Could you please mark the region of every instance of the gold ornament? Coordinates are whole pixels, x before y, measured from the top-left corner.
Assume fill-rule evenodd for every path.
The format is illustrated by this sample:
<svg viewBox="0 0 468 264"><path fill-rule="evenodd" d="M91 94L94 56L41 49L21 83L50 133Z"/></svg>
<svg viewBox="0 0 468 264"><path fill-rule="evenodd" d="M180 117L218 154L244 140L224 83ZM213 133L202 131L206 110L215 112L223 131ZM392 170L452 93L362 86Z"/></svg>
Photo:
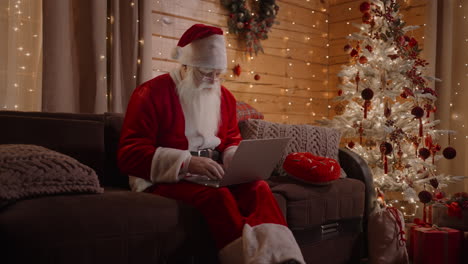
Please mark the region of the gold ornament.
<svg viewBox="0 0 468 264"><path fill-rule="evenodd" d="M334 107L334 112L335 110L336 115L340 115L344 114L344 111L345 113L347 103L343 102L339 102L341 103L337 103Z"/></svg>

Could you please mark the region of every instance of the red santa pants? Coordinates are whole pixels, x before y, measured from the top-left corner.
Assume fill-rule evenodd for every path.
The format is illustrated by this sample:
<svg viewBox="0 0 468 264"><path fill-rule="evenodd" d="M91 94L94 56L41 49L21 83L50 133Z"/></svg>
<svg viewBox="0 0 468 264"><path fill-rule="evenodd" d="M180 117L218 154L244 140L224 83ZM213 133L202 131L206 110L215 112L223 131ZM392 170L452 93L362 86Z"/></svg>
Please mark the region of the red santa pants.
<svg viewBox="0 0 468 264"><path fill-rule="evenodd" d="M221 249L241 236L244 225L248 224L253 227L260 224L267 223L280 224L286 226L286 222L282 213L268 185L265 181L256 181L228 187L214 188L192 183L182 181L174 184L156 184L151 191L154 194L181 201L191 205L198 209L204 216L208 224L216 243L217 249Z"/></svg>

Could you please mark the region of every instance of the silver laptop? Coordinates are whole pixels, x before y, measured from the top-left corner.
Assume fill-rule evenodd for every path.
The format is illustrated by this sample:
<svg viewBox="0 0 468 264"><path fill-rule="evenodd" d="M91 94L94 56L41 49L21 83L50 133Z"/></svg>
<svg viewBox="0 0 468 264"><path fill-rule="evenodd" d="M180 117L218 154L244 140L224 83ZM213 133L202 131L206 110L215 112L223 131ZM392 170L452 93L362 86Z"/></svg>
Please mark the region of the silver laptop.
<svg viewBox="0 0 468 264"><path fill-rule="evenodd" d="M225 172L224 177L220 180L214 180L202 175L194 175L184 178L184 180L203 185L217 188L219 187L232 185L259 180L265 179L269 178L275 166L280 159L287 144L291 138L277 138L273 139L263 139L245 140L241 141L235 154L234 155L229 168Z"/></svg>

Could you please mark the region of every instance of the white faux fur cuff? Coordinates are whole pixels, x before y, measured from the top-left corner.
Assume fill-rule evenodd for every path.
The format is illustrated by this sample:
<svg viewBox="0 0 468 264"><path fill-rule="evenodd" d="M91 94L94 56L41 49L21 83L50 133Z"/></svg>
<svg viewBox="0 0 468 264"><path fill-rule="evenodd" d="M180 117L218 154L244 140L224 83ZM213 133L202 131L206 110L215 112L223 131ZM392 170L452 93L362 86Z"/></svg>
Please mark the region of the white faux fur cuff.
<svg viewBox="0 0 468 264"><path fill-rule="evenodd" d="M183 178L187 172L191 157L190 152L172 148L158 147L153 156L151 167L150 175L151 181L148 181L139 177L129 176L129 185L132 191L137 192L141 192L156 182L176 182Z"/></svg>
<svg viewBox="0 0 468 264"><path fill-rule="evenodd" d="M243 247L244 263L249 264L264 264L281 263L287 260L294 259L300 263L305 264L301 251L292 233L288 227L277 224L263 224L252 227L247 224L244 227L242 236L243 242Z"/></svg>
<svg viewBox="0 0 468 264"><path fill-rule="evenodd" d="M182 150L171 148L158 147L156 150L152 160L150 178L153 183L160 182L164 182L168 183L173 182L177 182L179 179L179 174L182 166L189 166L186 164L187 160L190 161L191 156L190 152L186 150Z"/></svg>

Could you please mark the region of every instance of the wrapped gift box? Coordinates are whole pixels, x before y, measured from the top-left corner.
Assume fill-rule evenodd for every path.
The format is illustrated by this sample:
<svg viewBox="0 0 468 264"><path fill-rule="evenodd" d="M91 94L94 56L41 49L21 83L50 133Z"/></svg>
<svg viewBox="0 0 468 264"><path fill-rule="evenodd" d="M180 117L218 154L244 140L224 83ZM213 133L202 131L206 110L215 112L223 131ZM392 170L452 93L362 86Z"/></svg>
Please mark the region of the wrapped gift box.
<svg viewBox="0 0 468 264"><path fill-rule="evenodd" d="M405 232L407 241L406 242L407 249L408 255L411 261L413 259L414 251L414 241L416 230L417 228L424 227L430 227L430 225L417 218L415 220L414 218L414 223L409 223L405 224Z"/></svg>
<svg viewBox="0 0 468 264"><path fill-rule="evenodd" d="M437 225L439 226L443 226L452 228L463 231L468 231L468 209L464 209L462 212L462 217L460 218L452 216L449 216L447 212L448 210L446 206L443 204L437 203L432 206L432 223Z"/></svg>
<svg viewBox="0 0 468 264"><path fill-rule="evenodd" d="M463 252L462 255L463 261L460 263L468 263L468 232L464 232L463 237L464 239L462 251Z"/></svg>
<svg viewBox="0 0 468 264"><path fill-rule="evenodd" d="M413 264L459 264L461 260L462 240L462 234L459 230L442 227L444 228L433 227L429 228L425 227L415 228Z"/></svg>

